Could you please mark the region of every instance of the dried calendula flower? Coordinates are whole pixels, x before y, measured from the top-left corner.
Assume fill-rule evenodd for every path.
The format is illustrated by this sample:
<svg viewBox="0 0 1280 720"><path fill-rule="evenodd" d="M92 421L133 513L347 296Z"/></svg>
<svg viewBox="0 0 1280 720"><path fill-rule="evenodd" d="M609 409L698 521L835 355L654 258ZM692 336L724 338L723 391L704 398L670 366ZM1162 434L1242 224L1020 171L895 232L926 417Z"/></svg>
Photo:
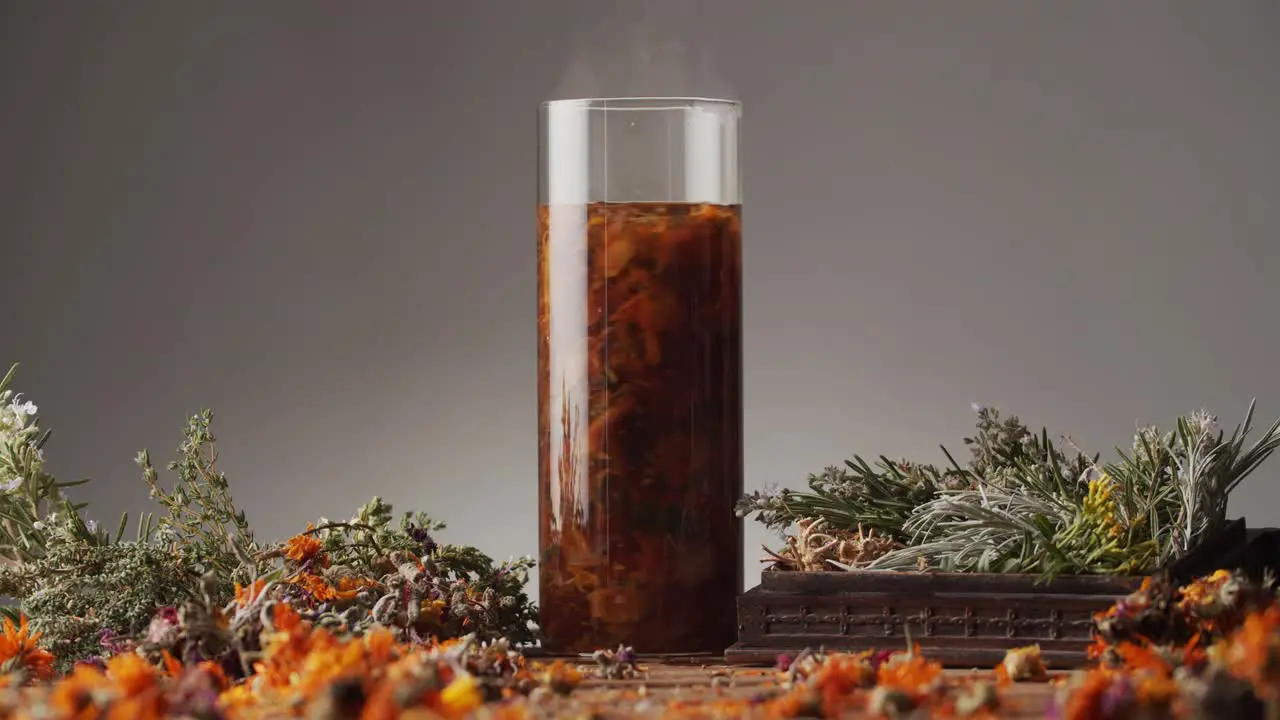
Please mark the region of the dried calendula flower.
<svg viewBox="0 0 1280 720"><path fill-rule="evenodd" d="M557 660L541 670L539 679L541 683L554 692L561 695L567 695L583 681L583 675L576 668L562 660Z"/></svg>
<svg viewBox="0 0 1280 720"><path fill-rule="evenodd" d="M932 693L940 687L943 679L943 669L941 664L922 656L918 646L907 652L894 653L878 666L876 679L877 685L897 688L921 696Z"/></svg>
<svg viewBox="0 0 1280 720"><path fill-rule="evenodd" d="M317 557L321 552L323 545L314 535L314 526L309 524L306 532L295 536L288 540L282 552L284 556L297 563L304 564Z"/></svg>
<svg viewBox="0 0 1280 720"><path fill-rule="evenodd" d="M1043 682L1048 680L1048 675L1039 644L1008 650L1002 662L998 667L996 672L998 679L1013 682Z"/></svg>
<svg viewBox="0 0 1280 720"><path fill-rule="evenodd" d="M54 655L39 645L41 634L30 630L27 617L22 615L17 625L8 617L3 618L3 633L0 637L0 673L17 675L28 682L47 681L54 677Z"/></svg>

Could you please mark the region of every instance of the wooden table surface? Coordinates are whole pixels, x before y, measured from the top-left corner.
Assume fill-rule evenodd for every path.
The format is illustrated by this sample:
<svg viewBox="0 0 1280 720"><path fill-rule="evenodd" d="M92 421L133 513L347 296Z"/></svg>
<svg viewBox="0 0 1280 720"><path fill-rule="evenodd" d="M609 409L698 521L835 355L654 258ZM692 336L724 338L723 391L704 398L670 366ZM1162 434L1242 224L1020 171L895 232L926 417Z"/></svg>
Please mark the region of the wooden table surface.
<svg viewBox="0 0 1280 720"><path fill-rule="evenodd" d="M647 670L646 677L632 680L585 680L570 700L572 707L559 707L554 714L596 713L598 717L631 717L660 715L664 706L672 700L680 701L682 706L721 699L746 699L776 687L776 674L771 668L731 666L716 658L641 661L641 666ZM1011 718L1044 718L1055 689L1046 683L1022 683L1007 687L1002 693L1004 705L1000 716ZM974 674L987 678L992 677L989 671L946 670L947 675L957 679ZM589 660L577 657L564 659L585 669L592 666Z"/></svg>

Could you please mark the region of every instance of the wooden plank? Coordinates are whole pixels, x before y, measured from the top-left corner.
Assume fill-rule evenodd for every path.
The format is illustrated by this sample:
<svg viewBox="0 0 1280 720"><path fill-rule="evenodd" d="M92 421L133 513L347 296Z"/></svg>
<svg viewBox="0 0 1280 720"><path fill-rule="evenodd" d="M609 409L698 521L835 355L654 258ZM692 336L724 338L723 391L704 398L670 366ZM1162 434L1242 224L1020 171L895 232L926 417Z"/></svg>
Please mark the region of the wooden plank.
<svg viewBox="0 0 1280 720"><path fill-rule="evenodd" d="M692 715L700 708L710 710L718 702L749 699L779 689L777 674L767 667L728 667L720 657L697 663L698 658L672 658L654 662L641 658L641 666L647 670L644 679L626 680L586 680L569 699L552 701L547 718L589 714L602 718L652 717L665 707L669 712L662 717L680 718L672 703L677 703ZM1053 697L1054 688L1044 683L1010 685L1001 692L1006 704L999 716L1016 719L1044 717ZM947 670L947 677L956 680L974 676L990 679L991 675L985 672ZM575 657L565 659L590 667L585 658ZM867 717L857 713L854 718Z"/></svg>
<svg viewBox="0 0 1280 720"><path fill-rule="evenodd" d="M993 643L977 645L966 641L946 643L944 638L932 643L921 643L921 652L951 669L993 668L1003 660L1008 650L1028 645L1024 642ZM802 641L805 639L769 638L758 641L737 643L726 651L726 662L733 665L756 665L775 662L781 654L793 655L805 647L816 648L820 644ZM1073 643L1054 644L1040 642L1042 657L1048 667L1065 670L1080 668L1088 663L1087 655ZM852 652L883 649L887 645L879 638L842 640L821 646L829 651Z"/></svg>

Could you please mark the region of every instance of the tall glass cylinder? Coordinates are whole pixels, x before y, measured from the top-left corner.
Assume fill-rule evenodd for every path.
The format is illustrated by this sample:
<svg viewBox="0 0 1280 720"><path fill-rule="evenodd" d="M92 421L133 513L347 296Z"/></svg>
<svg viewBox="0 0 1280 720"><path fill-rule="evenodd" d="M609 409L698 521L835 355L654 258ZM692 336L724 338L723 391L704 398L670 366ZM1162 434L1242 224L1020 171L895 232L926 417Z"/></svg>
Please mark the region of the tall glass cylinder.
<svg viewBox="0 0 1280 720"><path fill-rule="evenodd" d="M626 643L642 653L722 652L736 637L735 603L742 584L742 523L732 509L743 491L741 291L741 187L738 135L742 106L734 101L684 98L622 98L544 102L540 112L538 240L538 396L541 625L547 650L579 653Z"/></svg>

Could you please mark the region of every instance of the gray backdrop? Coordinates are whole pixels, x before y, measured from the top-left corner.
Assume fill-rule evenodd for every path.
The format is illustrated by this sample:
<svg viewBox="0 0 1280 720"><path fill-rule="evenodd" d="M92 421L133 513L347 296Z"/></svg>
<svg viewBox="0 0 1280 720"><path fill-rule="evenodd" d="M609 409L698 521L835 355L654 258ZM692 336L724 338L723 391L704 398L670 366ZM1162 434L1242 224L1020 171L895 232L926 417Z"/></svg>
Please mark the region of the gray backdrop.
<svg viewBox="0 0 1280 720"><path fill-rule="evenodd" d="M644 94L732 95L745 103L745 343L747 487L793 482L854 452L940 459L939 442L961 451L975 400L1010 410L1099 450L1128 441L1137 422L1166 422L1203 404L1233 424L1254 395L1266 421L1280 414L1280 329L1273 320L1280 220L1280 2L1137 1L947 3L731 0L605 3L582 0L431 2L62 2L0 2L0 231L4 319L0 361L24 361L19 382L56 432L47 454L60 476L96 478L82 494L105 522L149 502L131 459L141 446L167 462L186 413L211 405L236 495L265 538L289 534L317 516L346 517L372 493L450 521L445 539L473 543L500 557L536 551L534 239L536 104L551 97ZM1241 490L1233 506L1256 524L1280 523L1279 458ZM748 526L748 583L755 583L761 530Z"/></svg>

